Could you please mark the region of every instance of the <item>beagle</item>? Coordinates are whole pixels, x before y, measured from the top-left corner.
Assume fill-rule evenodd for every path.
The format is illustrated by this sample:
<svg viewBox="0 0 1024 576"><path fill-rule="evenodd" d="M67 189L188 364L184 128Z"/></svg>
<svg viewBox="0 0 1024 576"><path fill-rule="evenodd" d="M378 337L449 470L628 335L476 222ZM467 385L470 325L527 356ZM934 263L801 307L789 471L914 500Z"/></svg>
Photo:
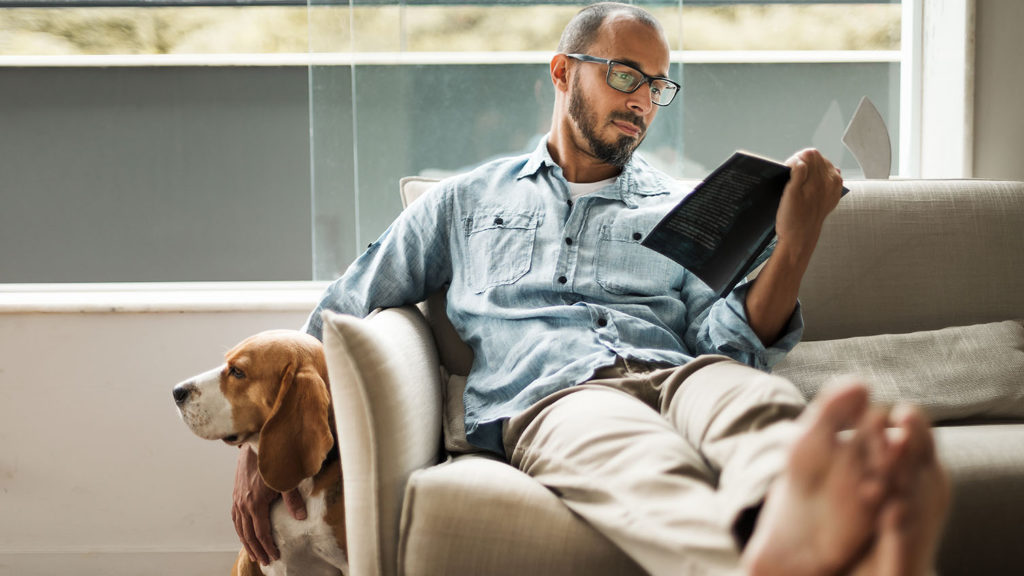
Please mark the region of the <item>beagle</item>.
<svg viewBox="0 0 1024 576"><path fill-rule="evenodd" d="M181 417L195 435L205 439L222 441L233 446L249 445L256 453L259 473L268 486L282 493L297 487L305 500L308 514L305 521L296 521L279 500L271 510L271 521L275 540L280 552L280 559L262 567L250 559L243 547L232 570L232 576L300 574L306 576L348 576L348 567L340 464L326 368L322 345L317 339L302 332L287 330L274 330L257 334L244 340L226 354L225 364L175 385L173 397Z"/></svg>

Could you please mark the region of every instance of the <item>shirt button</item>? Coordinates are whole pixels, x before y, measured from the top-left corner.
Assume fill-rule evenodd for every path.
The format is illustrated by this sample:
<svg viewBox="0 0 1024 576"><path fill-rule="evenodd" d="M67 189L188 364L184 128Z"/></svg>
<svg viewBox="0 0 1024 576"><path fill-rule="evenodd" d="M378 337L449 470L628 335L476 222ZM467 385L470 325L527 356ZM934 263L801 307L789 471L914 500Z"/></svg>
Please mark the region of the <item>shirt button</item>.
<svg viewBox="0 0 1024 576"><path fill-rule="evenodd" d="M607 320L604 318L599 318L597 321L597 325L600 327L606 327L607 325Z"/></svg>
<svg viewBox="0 0 1024 576"><path fill-rule="evenodd" d="M558 278L558 282L561 284L566 284L567 282L567 277L565 276L561 276Z"/></svg>
<svg viewBox="0 0 1024 576"><path fill-rule="evenodd" d="M633 237L634 240L639 241L642 239L642 234L638 232L635 232L632 237Z"/></svg>
<svg viewBox="0 0 1024 576"><path fill-rule="evenodd" d="M567 205L571 208L573 205L573 201L571 200L567 200Z"/></svg>
<svg viewBox="0 0 1024 576"><path fill-rule="evenodd" d="M494 220L494 224L499 226L503 224L503 219L500 217L496 217Z"/></svg>
<svg viewBox="0 0 1024 576"><path fill-rule="evenodd" d="M571 245L573 244L573 240L572 239L567 237L565 240L566 245Z"/></svg>

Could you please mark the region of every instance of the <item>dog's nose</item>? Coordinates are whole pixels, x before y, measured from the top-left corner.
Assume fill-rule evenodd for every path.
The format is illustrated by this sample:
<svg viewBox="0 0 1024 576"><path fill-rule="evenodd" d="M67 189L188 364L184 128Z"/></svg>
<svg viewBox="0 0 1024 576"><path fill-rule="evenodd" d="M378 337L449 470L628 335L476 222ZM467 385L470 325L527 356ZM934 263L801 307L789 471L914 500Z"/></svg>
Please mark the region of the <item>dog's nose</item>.
<svg viewBox="0 0 1024 576"><path fill-rule="evenodd" d="M180 406L184 404L195 389L195 385L190 382L185 383L177 386L173 389L173 395L176 405Z"/></svg>

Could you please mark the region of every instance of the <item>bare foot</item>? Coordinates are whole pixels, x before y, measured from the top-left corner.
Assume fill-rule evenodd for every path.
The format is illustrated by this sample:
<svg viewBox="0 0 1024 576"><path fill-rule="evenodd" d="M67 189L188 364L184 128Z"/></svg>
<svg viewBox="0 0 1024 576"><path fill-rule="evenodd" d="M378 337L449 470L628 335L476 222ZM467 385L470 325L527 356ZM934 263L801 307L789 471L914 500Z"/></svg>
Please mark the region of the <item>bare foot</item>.
<svg viewBox="0 0 1024 576"><path fill-rule="evenodd" d="M880 514L877 540L870 552L857 567L854 574L858 576L923 576L933 573L936 552L950 500L950 485L948 476L937 460L932 435L925 416L916 408L900 407L894 410L892 420L898 434L892 444L897 453L898 460L893 466L891 492Z"/></svg>
<svg viewBox="0 0 1024 576"><path fill-rule="evenodd" d="M742 556L742 563L747 573L755 576L782 574L789 576L831 574L846 570L863 555L878 524L878 515L886 493L893 456L885 437L886 412L869 407L867 390L862 384L848 383L824 390L801 417L805 429L792 447L785 470L771 487L751 538ZM839 434L852 428L852 433Z"/></svg>

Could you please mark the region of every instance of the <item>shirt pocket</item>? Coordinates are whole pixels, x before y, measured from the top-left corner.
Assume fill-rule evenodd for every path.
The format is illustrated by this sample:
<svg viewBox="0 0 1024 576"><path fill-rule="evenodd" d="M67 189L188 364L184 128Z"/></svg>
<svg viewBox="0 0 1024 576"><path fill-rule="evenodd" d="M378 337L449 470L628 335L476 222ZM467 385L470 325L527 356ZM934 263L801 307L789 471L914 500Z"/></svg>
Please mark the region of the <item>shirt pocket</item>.
<svg viewBox="0 0 1024 576"><path fill-rule="evenodd" d="M611 293L622 295L660 296L669 295L677 296L681 293L684 269L669 258L641 245L646 233L654 225L628 221L604 225L600 228L597 259L595 265L597 283L605 290Z"/></svg>
<svg viewBox="0 0 1024 576"><path fill-rule="evenodd" d="M497 286L514 284L530 271L539 218L536 212L512 211L501 208L479 210L464 221L469 255L467 283L471 289L478 293Z"/></svg>

